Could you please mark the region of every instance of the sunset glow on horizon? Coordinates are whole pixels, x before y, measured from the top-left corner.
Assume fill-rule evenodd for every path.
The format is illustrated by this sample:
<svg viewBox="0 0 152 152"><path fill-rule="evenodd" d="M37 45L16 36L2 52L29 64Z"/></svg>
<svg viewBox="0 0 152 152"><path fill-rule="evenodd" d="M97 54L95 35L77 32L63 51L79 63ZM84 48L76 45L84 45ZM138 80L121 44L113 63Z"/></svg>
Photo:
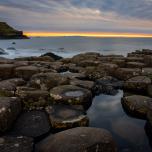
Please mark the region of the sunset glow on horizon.
<svg viewBox="0 0 152 152"><path fill-rule="evenodd" d="M102 32L87 32L89 33L85 32L24 32L24 35L26 35L30 37L58 37L71 36L75 36L90 37L123 37L136 38L140 37L139 38L141 37L142 38L152 38L152 34L135 33L120 33L106 32L108 33Z"/></svg>

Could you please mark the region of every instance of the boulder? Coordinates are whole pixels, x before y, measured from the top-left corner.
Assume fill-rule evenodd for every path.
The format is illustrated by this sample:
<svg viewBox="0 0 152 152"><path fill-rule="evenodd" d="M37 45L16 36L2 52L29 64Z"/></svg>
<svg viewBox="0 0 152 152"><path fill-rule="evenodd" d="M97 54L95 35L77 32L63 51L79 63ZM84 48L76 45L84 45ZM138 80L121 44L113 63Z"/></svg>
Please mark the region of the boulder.
<svg viewBox="0 0 152 152"><path fill-rule="evenodd" d="M111 135L107 130L95 128L85 127L79 127L77 128L71 129L64 131L61 132L54 135L49 136L45 139L36 145L36 152L49 152L53 150L53 152L63 152L61 151L68 152L98 152L96 151L105 152L116 152L117 150L116 145Z"/></svg>
<svg viewBox="0 0 152 152"><path fill-rule="evenodd" d="M89 120L87 116L85 114L84 110L82 106L72 105L52 105L54 106L47 107L46 110L48 112L51 124L54 129L67 129L75 127L79 127L88 126L89 122Z"/></svg>
<svg viewBox="0 0 152 152"><path fill-rule="evenodd" d="M85 74L87 79L93 81L94 81L103 77L107 75L107 73L103 67L102 65L102 67L98 66L99 67L87 67L84 69L83 70L84 75Z"/></svg>
<svg viewBox="0 0 152 152"><path fill-rule="evenodd" d="M102 61L90 60L86 59L84 60L83 60L78 63L77 62L77 66L81 67L94 66L98 66L101 62Z"/></svg>
<svg viewBox="0 0 152 152"><path fill-rule="evenodd" d="M83 80L74 79L70 81L70 84L73 85L84 88L89 90L93 90L94 86L95 86L95 82L91 81L87 81Z"/></svg>
<svg viewBox="0 0 152 152"><path fill-rule="evenodd" d="M11 128L13 124L13 123L16 119L18 115L21 111L21 103L19 99L15 97L0 97L0 132L4 132Z"/></svg>
<svg viewBox="0 0 152 152"><path fill-rule="evenodd" d="M55 60L59 60L63 58L51 52L47 52L49 53L46 53L42 55L41 56L41 57L48 56L54 59Z"/></svg>
<svg viewBox="0 0 152 152"><path fill-rule="evenodd" d="M152 85L148 85L147 90L148 96L152 97Z"/></svg>
<svg viewBox="0 0 152 152"><path fill-rule="evenodd" d="M127 62L126 65L127 68L144 68L146 65L144 63L138 62Z"/></svg>
<svg viewBox="0 0 152 152"><path fill-rule="evenodd" d="M93 52L89 52L87 53L75 55L71 60L73 64L74 63L78 65L80 64L80 62L87 60L92 61L96 61L100 60L101 55L98 53Z"/></svg>
<svg viewBox="0 0 152 152"><path fill-rule="evenodd" d="M23 57L17 58L14 60L21 61L41 61L50 62L54 62L54 59L48 56L44 56L42 57L43 56L38 57L34 56L36 57L32 56L34 57Z"/></svg>
<svg viewBox="0 0 152 152"><path fill-rule="evenodd" d="M18 67L15 69L15 73L16 77L22 78L26 80L29 80L32 76L33 75L39 72L39 68L38 68L35 66L20 66L22 67Z"/></svg>
<svg viewBox="0 0 152 152"><path fill-rule="evenodd" d="M152 84L151 83L151 79L149 77L145 76L137 76L132 78L131 78L127 80L124 84L124 88L132 91L136 91L143 92L141 91L146 92L147 91L148 85Z"/></svg>
<svg viewBox="0 0 152 152"><path fill-rule="evenodd" d="M7 81L9 80L3 80L5 81L0 81L0 96L5 97L11 97L15 96L16 86L14 83Z"/></svg>
<svg viewBox="0 0 152 152"><path fill-rule="evenodd" d="M33 88L25 87L17 87L16 94L16 96L20 97L24 105L24 108L29 110L34 109L40 109L48 105L49 103L49 92L44 90L38 90Z"/></svg>
<svg viewBox="0 0 152 152"><path fill-rule="evenodd" d="M142 75L150 77L152 80L152 68L142 68Z"/></svg>
<svg viewBox="0 0 152 152"><path fill-rule="evenodd" d="M68 72L61 73L63 76L69 79L78 79L82 80L86 79L86 75L82 73L73 73L68 71Z"/></svg>
<svg viewBox="0 0 152 152"><path fill-rule="evenodd" d="M147 66L152 67L152 55L145 55L144 58L144 62Z"/></svg>
<svg viewBox="0 0 152 152"><path fill-rule="evenodd" d="M126 80L135 76L137 76L141 74L141 70L138 68L118 68L115 72L115 77L122 80Z"/></svg>
<svg viewBox="0 0 152 152"><path fill-rule="evenodd" d="M12 64L0 64L0 77L1 79L5 79L12 78L14 76L14 72L15 66Z"/></svg>
<svg viewBox="0 0 152 152"><path fill-rule="evenodd" d="M19 136L17 137L3 136L1 137L0 138L0 151L3 152L33 152L33 139L28 137Z"/></svg>
<svg viewBox="0 0 152 152"><path fill-rule="evenodd" d="M152 98L144 96L138 95L133 95L131 96L127 96L123 98L122 99L122 103L123 107L126 111L129 114L133 116L146 119L147 111L148 113L149 109L152 109Z"/></svg>
<svg viewBox="0 0 152 152"><path fill-rule="evenodd" d="M16 86L21 86L26 84L26 80L25 82L22 78L11 78L13 79L8 79L2 82L6 82L14 84Z"/></svg>
<svg viewBox="0 0 152 152"><path fill-rule="evenodd" d="M71 85L61 85L63 86L58 86L50 90L50 96L52 101L56 103L62 104L79 105L89 105L92 101L92 94L89 90L75 86Z"/></svg>
<svg viewBox="0 0 152 152"><path fill-rule="evenodd" d="M44 90L49 90L59 85L64 85L69 84L69 79L63 75L62 75L59 73L55 73L49 72L51 73L41 73L33 75L29 83L29 86L39 89Z"/></svg>
<svg viewBox="0 0 152 152"><path fill-rule="evenodd" d="M123 81L120 81L113 77L109 76L104 76L106 77L101 78L96 81L96 86L95 84L94 91L96 95L97 93L97 95L102 93L105 94L112 95L116 95L118 93L118 89L121 89L123 86Z"/></svg>
<svg viewBox="0 0 152 152"><path fill-rule="evenodd" d="M144 62L144 58L142 57L129 57L125 58L126 62L139 62L143 63Z"/></svg>
<svg viewBox="0 0 152 152"><path fill-rule="evenodd" d="M115 59L111 61L112 63L118 65L118 67L123 68L126 66L126 63L124 59Z"/></svg>
<svg viewBox="0 0 152 152"><path fill-rule="evenodd" d="M63 62L55 61L57 62L53 62L50 64L50 68L58 72L58 73L65 72L70 68L65 64L61 63Z"/></svg>
<svg viewBox="0 0 152 152"><path fill-rule="evenodd" d="M44 111L40 111L34 110L35 111L24 112L19 116L17 120L14 124L12 131L11 129L11 134L19 136L24 136L31 137L37 139L38 139L42 137L47 134L50 130L50 124L49 119L47 115Z"/></svg>

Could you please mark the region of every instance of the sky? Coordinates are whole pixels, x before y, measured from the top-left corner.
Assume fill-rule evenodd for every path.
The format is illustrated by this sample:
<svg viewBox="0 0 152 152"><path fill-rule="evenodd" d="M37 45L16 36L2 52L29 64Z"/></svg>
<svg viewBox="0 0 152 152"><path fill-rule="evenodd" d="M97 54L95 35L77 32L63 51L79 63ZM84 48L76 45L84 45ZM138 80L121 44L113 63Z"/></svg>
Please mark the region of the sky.
<svg viewBox="0 0 152 152"><path fill-rule="evenodd" d="M4 21L8 23L12 26L16 28L24 31L28 33L37 32L42 33L46 32L71 33L130 33L135 33L152 34L152 0L0 0L0 21Z"/></svg>

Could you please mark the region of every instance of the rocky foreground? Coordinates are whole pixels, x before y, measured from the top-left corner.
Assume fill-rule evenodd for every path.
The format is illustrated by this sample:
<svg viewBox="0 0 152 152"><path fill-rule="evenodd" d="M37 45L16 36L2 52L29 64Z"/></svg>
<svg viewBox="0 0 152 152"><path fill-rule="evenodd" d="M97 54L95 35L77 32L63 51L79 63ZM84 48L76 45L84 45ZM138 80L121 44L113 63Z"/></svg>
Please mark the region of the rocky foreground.
<svg viewBox="0 0 152 152"><path fill-rule="evenodd" d="M24 33L21 31L16 30L10 26L6 23L4 22L0 22L0 39L24 39L28 37L22 34Z"/></svg>
<svg viewBox="0 0 152 152"><path fill-rule="evenodd" d="M152 50L143 50L130 53L126 57L115 55L104 56L98 53L90 53L80 54L73 57L64 59L51 53L48 53L39 57L31 57L11 59L0 58L0 142L0 152L30 152L34 151L39 152L117 152L116 142L108 131L103 129L88 127L89 123L89 119L86 114L87 109L91 106L94 95L105 94L114 95L118 93L118 89L123 89L124 95L121 102L124 109L131 116L147 120L146 128L148 136L151 137L152 133Z"/></svg>

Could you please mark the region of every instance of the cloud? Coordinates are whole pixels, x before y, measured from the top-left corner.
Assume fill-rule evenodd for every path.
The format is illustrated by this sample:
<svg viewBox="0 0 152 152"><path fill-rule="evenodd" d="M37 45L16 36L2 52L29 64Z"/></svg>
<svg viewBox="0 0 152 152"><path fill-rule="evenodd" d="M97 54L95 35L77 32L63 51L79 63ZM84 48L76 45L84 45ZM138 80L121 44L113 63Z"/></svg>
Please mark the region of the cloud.
<svg viewBox="0 0 152 152"><path fill-rule="evenodd" d="M0 0L0 20L6 21L17 28L22 29L26 31L31 31L35 30L40 31L109 31L138 32L152 33L152 0L82 0L31 0L24 0L20 1L16 0Z"/></svg>

